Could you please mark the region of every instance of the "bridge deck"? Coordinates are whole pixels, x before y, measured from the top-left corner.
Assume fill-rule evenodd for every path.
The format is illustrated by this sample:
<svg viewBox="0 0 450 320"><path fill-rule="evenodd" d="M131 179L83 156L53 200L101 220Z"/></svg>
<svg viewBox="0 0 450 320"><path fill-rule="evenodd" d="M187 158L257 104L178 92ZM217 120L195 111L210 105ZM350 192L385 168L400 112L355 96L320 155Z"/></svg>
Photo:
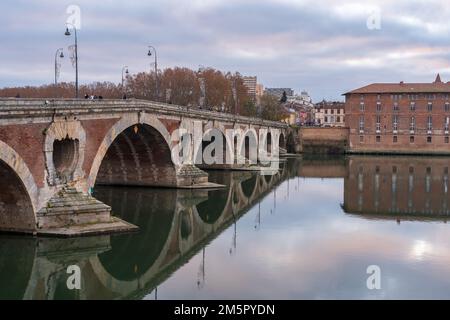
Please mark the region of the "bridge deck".
<svg viewBox="0 0 450 320"><path fill-rule="evenodd" d="M33 99L11 98L0 98L0 119L31 117L54 116L58 116L66 114L75 114L79 115L97 113L107 113L142 112L157 113L163 115L173 115L178 116L183 115L188 117L209 120L213 119L241 123L249 123L264 126L282 128L287 128L287 124L281 122L265 120L258 118L247 117L228 113L205 110L200 109L196 107L189 107L162 103L145 100L133 99L119 100L121 99L103 99L99 100L83 99Z"/></svg>

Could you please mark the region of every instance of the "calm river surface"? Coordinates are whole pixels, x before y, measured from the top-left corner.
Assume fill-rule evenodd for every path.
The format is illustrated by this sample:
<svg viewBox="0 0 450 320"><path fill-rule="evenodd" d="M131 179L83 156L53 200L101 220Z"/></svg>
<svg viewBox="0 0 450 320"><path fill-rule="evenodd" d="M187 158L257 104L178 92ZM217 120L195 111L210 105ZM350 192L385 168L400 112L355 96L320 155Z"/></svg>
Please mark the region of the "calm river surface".
<svg viewBox="0 0 450 320"><path fill-rule="evenodd" d="M0 236L0 298L31 299L318 299L337 299L450 298L450 225L446 223L450 213L448 170L450 158L390 157L353 156L327 159L289 158L276 176L263 176L249 172L210 171L210 181L227 185L226 189L207 191L109 187L97 186L94 195L100 200L112 206L114 214L141 227L139 233L70 239L51 239L4 235ZM66 270L69 265L79 265L82 277L81 290L68 290L66 284L68 276ZM377 265L380 271L380 290L367 288L367 267Z"/></svg>

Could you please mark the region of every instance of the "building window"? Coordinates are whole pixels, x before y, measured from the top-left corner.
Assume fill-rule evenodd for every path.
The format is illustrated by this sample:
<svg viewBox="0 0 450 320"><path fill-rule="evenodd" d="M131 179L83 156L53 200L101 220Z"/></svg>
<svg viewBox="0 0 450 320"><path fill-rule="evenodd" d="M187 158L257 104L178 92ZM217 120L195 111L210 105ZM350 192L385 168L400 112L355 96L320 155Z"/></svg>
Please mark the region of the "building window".
<svg viewBox="0 0 450 320"><path fill-rule="evenodd" d="M449 131L450 121L450 117L448 116L446 116L445 119L444 126L444 130L448 132Z"/></svg>
<svg viewBox="0 0 450 320"><path fill-rule="evenodd" d="M376 137L376 141L378 144L381 140L381 136L377 135Z"/></svg>
<svg viewBox="0 0 450 320"><path fill-rule="evenodd" d="M427 130L430 131L432 130L432 116L428 116L427 119Z"/></svg>
<svg viewBox="0 0 450 320"><path fill-rule="evenodd" d="M449 136L445 136L444 138L444 142L448 144L449 142Z"/></svg>
<svg viewBox="0 0 450 320"><path fill-rule="evenodd" d="M376 110L377 112L381 112L381 103L379 102L377 102L376 106Z"/></svg>
<svg viewBox="0 0 450 320"><path fill-rule="evenodd" d="M379 132L381 131L381 117L382 116L378 115L376 117L376 131Z"/></svg>
<svg viewBox="0 0 450 320"><path fill-rule="evenodd" d="M444 106L444 108L445 112L449 112L450 110L450 105L447 101Z"/></svg>
<svg viewBox="0 0 450 320"><path fill-rule="evenodd" d="M328 109L325 109L325 114L328 114Z"/></svg>
<svg viewBox="0 0 450 320"><path fill-rule="evenodd" d="M427 143L431 143L432 141L432 137L431 136L427 136Z"/></svg>
<svg viewBox="0 0 450 320"><path fill-rule="evenodd" d="M416 107L416 105L414 101L410 103L410 111L415 111Z"/></svg>
<svg viewBox="0 0 450 320"><path fill-rule="evenodd" d="M415 131L415 117L411 117L410 120L410 131Z"/></svg>
<svg viewBox="0 0 450 320"><path fill-rule="evenodd" d="M431 112L433 107L433 106L432 102L428 102L427 109L428 112Z"/></svg>
<svg viewBox="0 0 450 320"><path fill-rule="evenodd" d="M398 115L393 115L393 131L395 131L395 133L398 129Z"/></svg>
<svg viewBox="0 0 450 320"><path fill-rule="evenodd" d="M391 98L396 101L400 100L402 97L402 95L400 94L393 94L395 95L391 95Z"/></svg>
<svg viewBox="0 0 450 320"><path fill-rule="evenodd" d="M341 118L340 120L340 116L337 116L337 122L340 122Z"/></svg>
<svg viewBox="0 0 450 320"><path fill-rule="evenodd" d="M363 132L364 130L364 116L360 116L359 127L360 132Z"/></svg>
<svg viewBox="0 0 450 320"><path fill-rule="evenodd" d="M397 143L398 139L397 136L393 136L393 143Z"/></svg>
<svg viewBox="0 0 450 320"><path fill-rule="evenodd" d="M395 111L399 111L399 107L397 102L395 102L393 106L393 110Z"/></svg>
<svg viewBox="0 0 450 320"><path fill-rule="evenodd" d="M414 136L410 136L410 143L414 143Z"/></svg>
<svg viewBox="0 0 450 320"><path fill-rule="evenodd" d="M360 135L359 138L360 143L362 143L364 140L364 136Z"/></svg>
<svg viewBox="0 0 450 320"><path fill-rule="evenodd" d="M331 109L331 114L334 114L334 109Z"/></svg>
<svg viewBox="0 0 450 320"><path fill-rule="evenodd" d="M433 94L429 94L426 96L428 100L433 100L437 97Z"/></svg>
<svg viewBox="0 0 450 320"><path fill-rule="evenodd" d="M364 112L365 108L364 102L361 102L360 105L360 111L363 112Z"/></svg>
<svg viewBox="0 0 450 320"><path fill-rule="evenodd" d="M364 101L364 96L362 93L360 96L360 101Z"/></svg>

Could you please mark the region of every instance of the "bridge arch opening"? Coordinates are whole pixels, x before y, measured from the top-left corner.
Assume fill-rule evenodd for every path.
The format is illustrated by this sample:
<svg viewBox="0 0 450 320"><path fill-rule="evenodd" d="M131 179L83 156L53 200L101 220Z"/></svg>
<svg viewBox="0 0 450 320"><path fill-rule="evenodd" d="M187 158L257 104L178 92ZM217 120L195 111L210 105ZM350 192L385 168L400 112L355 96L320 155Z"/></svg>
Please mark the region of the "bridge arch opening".
<svg viewBox="0 0 450 320"><path fill-rule="evenodd" d="M0 212L0 231L10 231L31 232L36 229L36 223L32 201L23 182L12 168L4 162L0 160Z"/></svg>
<svg viewBox="0 0 450 320"><path fill-rule="evenodd" d="M138 226L141 230L136 233L118 235L111 238L110 243L111 249L98 255L99 260L105 270L115 279L122 281L132 281L145 274L163 259L169 242L175 235L172 229L173 222L176 216L177 194L171 190L162 188L152 190L143 188L109 187L100 187L95 189L94 197L110 205L117 216Z"/></svg>
<svg viewBox="0 0 450 320"><path fill-rule="evenodd" d="M286 149L288 153L295 153L295 146L296 144L294 135L292 132L288 134L286 141Z"/></svg>
<svg viewBox="0 0 450 320"><path fill-rule="evenodd" d="M270 131L269 133L268 131L266 140L267 142L267 154L270 155L272 150L272 135Z"/></svg>
<svg viewBox="0 0 450 320"><path fill-rule="evenodd" d="M200 203L196 206L198 213L202 221L208 224L213 224L219 219L223 212L226 206L228 199L228 190L213 190L208 192L208 199Z"/></svg>
<svg viewBox="0 0 450 320"><path fill-rule="evenodd" d="M109 147L101 163L96 179L96 184L111 185L144 186L161 186L172 187L176 186L176 170L172 160L170 147L162 134L155 128L146 124L135 124L125 129L116 137Z"/></svg>
<svg viewBox="0 0 450 320"><path fill-rule="evenodd" d="M243 194L246 196L244 197L250 198L253 194L257 185L257 175L255 174L253 174L251 178L248 179L241 182L241 186Z"/></svg>
<svg viewBox="0 0 450 320"><path fill-rule="evenodd" d="M245 157L246 161L248 161L248 163L253 164L257 163L258 159L258 140L256 132L253 130L247 130L244 135L243 140L242 138L241 145L240 154Z"/></svg>
<svg viewBox="0 0 450 320"><path fill-rule="evenodd" d="M286 140L284 136L285 135L281 133L279 137L279 148L286 149Z"/></svg>
<svg viewBox="0 0 450 320"><path fill-rule="evenodd" d="M181 238L184 240L188 239L192 232L193 227L190 219L189 212L184 210L180 212L181 220L180 226L180 230Z"/></svg>

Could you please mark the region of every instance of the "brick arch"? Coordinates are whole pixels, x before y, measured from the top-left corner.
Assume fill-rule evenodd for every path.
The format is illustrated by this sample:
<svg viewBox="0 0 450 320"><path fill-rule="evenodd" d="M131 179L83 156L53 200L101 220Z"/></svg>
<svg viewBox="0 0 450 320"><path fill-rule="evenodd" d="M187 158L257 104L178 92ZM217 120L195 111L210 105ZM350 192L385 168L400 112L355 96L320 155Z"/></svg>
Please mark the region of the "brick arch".
<svg viewBox="0 0 450 320"><path fill-rule="evenodd" d="M246 159L250 160L250 157L254 151L253 157L254 156L257 161L258 153L258 146L259 148L258 134L254 128L251 127L244 131L244 132L242 137L240 141L240 145L238 147L238 151L239 151L241 155L245 156ZM251 146L252 142L256 144L255 146ZM248 148L247 147L247 141L249 141ZM250 150L254 150L251 153Z"/></svg>
<svg viewBox="0 0 450 320"><path fill-rule="evenodd" d="M36 229L36 215L35 213L38 208L38 189L33 177L27 165L17 152L4 142L0 141L0 168L2 179L0 184L5 183L5 187L8 187L8 185L14 189L9 192L4 188L2 188L2 196L12 196L10 200L19 205L17 212L23 215L23 217L19 217L21 221L16 221L7 217L5 221L2 217L1 220L2 224L0 228L4 229L21 230L25 230L32 231ZM0 207L7 212L7 204L0 203ZM15 180L14 183L8 183L9 178ZM9 227L3 223L10 224L10 227ZM18 187L16 182L19 182Z"/></svg>
<svg viewBox="0 0 450 320"><path fill-rule="evenodd" d="M170 166L171 170L172 178L175 179L175 166L172 161L170 152L172 144L169 132L166 128L155 116L147 114L133 114L122 117L117 123L113 125L104 138L93 161L88 179L88 188L92 187L96 184L97 177L104 159L111 147L115 148L118 155L125 150L119 149L124 147L131 151L134 155L134 166L141 168L146 166L140 166L144 158L147 163L151 158L149 141L146 141L142 134L153 134L158 137L158 140L162 147L167 147L169 152L168 157L168 163L166 160L167 170ZM134 126L138 126L138 132L139 138L138 140L142 150L146 155L140 154L135 150L132 142L135 142L135 139L130 139L129 131L134 130ZM121 140L121 144L113 144L119 136L125 134ZM139 185L145 185L141 183L136 183ZM172 184L176 184L175 180Z"/></svg>

